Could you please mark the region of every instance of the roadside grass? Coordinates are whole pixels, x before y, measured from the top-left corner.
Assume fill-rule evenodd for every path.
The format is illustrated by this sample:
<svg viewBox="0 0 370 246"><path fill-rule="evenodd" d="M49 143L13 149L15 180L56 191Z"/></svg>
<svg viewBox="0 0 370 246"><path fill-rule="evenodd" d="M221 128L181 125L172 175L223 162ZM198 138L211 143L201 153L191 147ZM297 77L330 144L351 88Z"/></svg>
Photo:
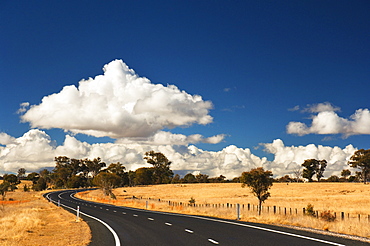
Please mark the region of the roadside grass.
<svg viewBox="0 0 370 246"><path fill-rule="evenodd" d="M6 201L0 201L0 245L5 246L25 246L44 245L63 246L67 245L74 246L79 246L88 245L91 239L91 232L86 222L76 222L76 217L72 214L63 209L52 204L42 197L43 192L23 192L23 185L30 183L27 181L22 181L17 190L13 192L7 192Z"/></svg>
<svg viewBox="0 0 370 246"><path fill-rule="evenodd" d="M288 185L284 183L275 183L270 191L271 197L263 204L264 208L260 217L255 207L259 201L253 196L248 188L243 188L237 183L209 184L174 184L119 188L114 190L117 200L110 199L102 194L100 190L79 193L78 196L83 199L124 206L161 211L174 212L197 215L203 215L229 219L236 219L236 211L235 204L245 204L244 209L241 209L240 218L244 221L295 226L322 230L363 237L370 238L370 222L367 217L370 213L370 186L358 183L292 183ZM303 215L303 210L309 203L313 205L315 210L326 211L337 212L337 219L332 222L310 216ZM282 212L274 214L271 210L273 206L280 207L282 211L287 207L286 215ZM190 198L195 198L196 207L188 205ZM343 221L338 217L342 211L346 216ZM249 202L251 209L245 209ZM362 219L358 220L359 213ZM231 207L226 207L227 202ZM298 213L294 214L296 208ZM267 213L268 206L270 207Z"/></svg>

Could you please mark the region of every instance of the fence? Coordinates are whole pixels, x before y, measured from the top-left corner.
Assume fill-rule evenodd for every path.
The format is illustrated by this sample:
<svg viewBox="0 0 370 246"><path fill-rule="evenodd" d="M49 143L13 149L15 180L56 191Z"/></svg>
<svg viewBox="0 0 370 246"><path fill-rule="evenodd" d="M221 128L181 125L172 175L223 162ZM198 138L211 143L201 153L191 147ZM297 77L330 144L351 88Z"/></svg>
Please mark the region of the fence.
<svg viewBox="0 0 370 246"><path fill-rule="evenodd" d="M234 212L238 219L240 214L247 214L249 213L254 214L258 214L258 205L254 204L240 204L226 203L212 204L208 203L200 204L193 203L175 202L169 200L165 200L149 198L136 197L131 197L132 200L146 200L146 209L152 203L159 203L173 207L188 207L206 209L210 209L231 210L228 212ZM329 211L325 211L315 210L310 215L319 218L324 216L323 214L328 214L335 220L339 220L343 221L350 220L356 220L360 222L370 222L370 214L358 214L342 212ZM309 214L307 210L307 208L295 208L275 206L262 206L261 211L262 214L271 214L285 216L301 216Z"/></svg>

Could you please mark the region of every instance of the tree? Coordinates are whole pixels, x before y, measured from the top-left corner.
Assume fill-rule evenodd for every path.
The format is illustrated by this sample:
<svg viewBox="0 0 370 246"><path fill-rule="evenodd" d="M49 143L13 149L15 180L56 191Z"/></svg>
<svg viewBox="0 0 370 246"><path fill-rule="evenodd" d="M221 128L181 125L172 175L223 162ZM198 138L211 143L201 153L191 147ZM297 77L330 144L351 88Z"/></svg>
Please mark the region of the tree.
<svg viewBox="0 0 370 246"><path fill-rule="evenodd" d="M278 182L285 183L291 182L294 180L288 175L284 175L286 176L281 177L278 179L277 180Z"/></svg>
<svg viewBox="0 0 370 246"><path fill-rule="evenodd" d="M302 177L302 171L300 167L298 167L293 170L294 179L296 182L300 182Z"/></svg>
<svg viewBox="0 0 370 246"><path fill-rule="evenodd" d="M360 169L362 174L362 179L364 183L365 184L366 184L369 172L370 172L370 149L366 150L364 149L360 149L353 154L348 162L348 163L351 167Z"/></svg>
<svg viewBox="0 0 370 246"><path fill-rule="evenodd" d="M84 175L80 174L81 175L75 175L68 179L66 186L68 188L74 188L87 187L87 179Z"/></svg>
<svg viewBox="0 0 370 246"><path fill-rule="evenodd" d="M117 187L120 183L120 177L114 173L100 172L99 174L94 177L93 182L95 185L101 188L104 194L104 195L108 196L109 195L113 198L115 199L115 195L113 193L113 188Z"/></svg>
<svg viewBox="0 0 370 246"><path fill-rule="evenodd" d="M195 176L191 173L189 173L185 175L183 179L183 182L186 183L196 183L196 181L197 181Z"/></svg>
<svg viewBox="0 0 370 246"><path fill-rule="evenodd" d="M106 163L102 162L100 158L98 157L91 160L87 159L87 158L80 161L85 165L86 169L84 171L86 178L89 173L93 179L100 171L103 167L106 167Z"/></svg>
<svg viewBox="0 0 370 246"><path fill-rule="evenodd" d="M172 170L170 168L171 163L163 153L159 152L150 151L145 153L145 157L143 158L148 162L146 163L152 164L154 169L153 176L153 180L155 184L159 184L170 183L171 180L174 174Z"/></svg>
<svg viewBox="0 0 370 246"><path fill-rule="evenodd" d="M325 181L330 182L339 182L340 180L338 176L334 175L331 176Z"/></svg>
<svg viewBox="0 0 370 246"><path fill-rule="evenodd" d="M29 174L28 173L27 178L28 180L32 181L33 184L36 184L37 180L41 177L40 176L38 173L34 172L33 172Z"/></svg>
<svg viewBox="0 0 370 246"><path fill-rule="evenodd" d="M348 169L343 169L341 173L341 176L345 178L346 179L351 175L351 171Z"/></svg>
<svg viewBox="0 0 370 246"><path fill-rule="evenodd" d="M35 191L41 191L46 189L47 188L47 184L45 178L41 177L35 182L37 183L33 184L32 189Z"/></svg>
<svg viewBox="0 0 370 246"><path fill-rule="evenodd" d="M3 181L0 185L0 195L2 196L2 200L5 200L6 195L9 190L10 186L9 182L5 181Z"/></svg>
<svg viewBox="0 0 370 246"><path fill-rule="evenodd" d="M150 168L145 167L141 168L138 168L135 172L134 184L137 185L148 185L153 184L153 178L154 168Z"/></svg>
<svg viewBox="0 0 370 246"><path fill-rule="evenodd" d="M302 165L304 167L302 176L303 178L307 178L310 181L308 182L312 182L312 178L316 173L316 177L319 182L322 177L323 177L323 174L327 165L327 164L326 160L306 159Z"/></svg>
<svg viewBox="0 0 370 246"><path fill-rule="evenodd" d="M198 173L195 177L197 182L200 183L207 183L210 181L208 180L209 176L208 175L199 173L199 175Z"/></svg>
<svg viewBox="0 0 370 246"><path fill-rule="evenodd" d="M129 182L128 173L126 172L125 171L126 168L119 162L115 163L111 163L105 171L109 173L113 173L117 175L121 178L120 186L123 186L128 184Z"/></svg>
<svg viewBox="0 0 370 246"><path fill-rule="evenodd" d="M25 177L26 169L24 168L20 168L19 167L17 176L19 180Z"/></svg>
<svg viewBox="0 0 370 246"><path fill-rule="evenodd" d="M240 179L243 188L246 185L250 188L253 194L258 198L259 202L259 215L261 214L262 204L270 195L268 191L273 184L273 179L272 177L273 175L271 171L265 171L262 167L258 167L248 172L243 172Z"/></svg>
<svg viewBox="0 0 370 246"><path fill-rule="evenodd" d="M221 175L218 177L210 178L209 181L211 183L221 183L225 182L226 177L222 175Z"/></svg>
<svg viewBox="0 0 370 246"><path fill-rule="evenodd" d="M179 174L175 174L171 181L172 184L180 183L181 181L181 179Z"/></svg>
<svg viewBox="0 0 370 246"><path fill-rule="evenodd" d="M323 174L327 166L327 161L325 160L320 160L319 162L318 160L318 165L316 167L316 177L318 181L318 183L323 176L324 176Z"/></svg>
<svg viewBox="0 0 370 246"><path fill-rule="evenodd" d="M125 170L126 168L119 162L115 163L111 163L108 167L109 168L105 169L107 172L117 174L119 176L123 177L124 173L125 175Z"/></svg>
<svg viewBox="0 0 370 246"><path fill-rule="evenodd" d="M13 191L18 188L16 187L19 183L20 185L20 181L19 181L17 176L13 174L5 174L3 177L4 181L8 182L9 183L9 187L11 191Z"/></svg>

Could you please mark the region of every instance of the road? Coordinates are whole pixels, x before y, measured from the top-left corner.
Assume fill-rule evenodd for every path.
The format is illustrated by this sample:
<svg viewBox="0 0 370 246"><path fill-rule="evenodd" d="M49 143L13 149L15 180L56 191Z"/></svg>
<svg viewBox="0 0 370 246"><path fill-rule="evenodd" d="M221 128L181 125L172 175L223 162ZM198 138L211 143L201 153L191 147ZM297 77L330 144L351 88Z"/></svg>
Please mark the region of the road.
<svg viewBox="0 0 370 246"><path fill-rule="evenodd" d="M319 234L287 228L261 224L218 219L216 218L159 212L109 205L82 200L74 197L75 190L67 190L44 194L47 198L76 214L77 206L81 216L90 226L92 233L92 241L89 246L94 246L147 245L154 246L158 245L162 246L169 245L231 245L235 246L240 245L246 246L251 245L275 246L284 245L308 245L350 245L370 245L366 243L333 236Z"/></svg>

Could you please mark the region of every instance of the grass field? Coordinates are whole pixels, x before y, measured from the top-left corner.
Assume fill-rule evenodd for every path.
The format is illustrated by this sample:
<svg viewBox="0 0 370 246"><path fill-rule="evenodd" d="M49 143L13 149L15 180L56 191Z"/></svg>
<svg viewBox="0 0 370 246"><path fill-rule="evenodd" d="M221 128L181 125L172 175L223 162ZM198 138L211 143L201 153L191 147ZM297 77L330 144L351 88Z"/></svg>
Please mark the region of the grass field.
<svg viewBox="0 0 370 246"><path fill-rule="evenodd" d="M255 222L291 225L318 229L370 238L370 221L368 217L370 213L370 186L359 183L292 183L288 185L284 183L275 183L270 191L272 196L264 203L264 209L260 217L255 209L246 210L247 204L257 206L258 200L251 193L248 187L243 188L237 183L210 184L176 184L118 188L114 192L118 200L104 199L99 190L81 194L81 198L104 202L109 202L121 205L165 211L204 215L230 219L236 219L236 213L235 204L245 204L245 208L241 210L241 220ZM322 219L303 215L301 210L311 203L317 211L330 211L332 215L335 211L338 217L333 223ZM191 198L195 199L196 208L187 206ZM273 206L280 207L280 214L271 212ZM340 215L342 211L345 215L345 220L341 220ZM233 204L233 207L226 208L226 203ZM287 208L287 214L283 214L284 208ZM294 214L296 208L299 214ZM181 206L176 203L182 202ZM293 212L289 213L291 207ZM360 213L360 220L357 218ZM137 199L132 199L133 195ZM269 212L266 207L270 207ZM204 204L212 204L207 206ZM220 204L224 204L223 208Z"/></svg>
<svg viewBox="0 0 370 246"><path fill-rule="evenodd" d="M8 192L5 201L0 201L0 245L5 246L28 246L43 245L64 246L68 245L73 246L79 246L86 245L90 242L91 236L90 229L84 221L76 222L76 217L62 208L56 206L44 199L41 192L23 192L22 188L26 181L19 185L19 189L14 192Z"/></svg>

